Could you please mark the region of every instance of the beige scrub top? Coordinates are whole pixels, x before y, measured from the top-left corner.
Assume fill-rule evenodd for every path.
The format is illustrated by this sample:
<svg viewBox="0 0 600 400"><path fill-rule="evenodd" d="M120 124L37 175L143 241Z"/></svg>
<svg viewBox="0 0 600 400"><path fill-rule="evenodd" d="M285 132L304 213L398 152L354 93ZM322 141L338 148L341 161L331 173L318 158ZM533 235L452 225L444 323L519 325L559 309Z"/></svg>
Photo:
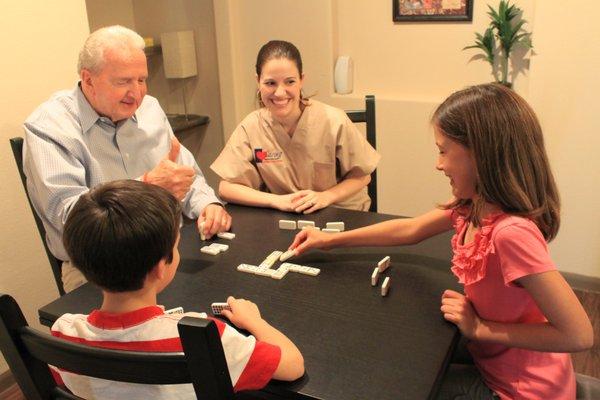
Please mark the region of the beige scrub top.
<svg viewBox="0 0 600 400"><path fill-rule="evenodd" d="M287 194L306 189L317 191L325 191L340 182L349 171L356 168L366 175L373 173L381 157L366 140L364 136L349 119L344 111L311 99L306 105L291 138L281 125L275 122L267 108L262 108L251 113L238 125L221 153L210 168L226 181L277 194ZM371 201L365 187L355 194L333 205L337 207L367 211Z"/></svg>

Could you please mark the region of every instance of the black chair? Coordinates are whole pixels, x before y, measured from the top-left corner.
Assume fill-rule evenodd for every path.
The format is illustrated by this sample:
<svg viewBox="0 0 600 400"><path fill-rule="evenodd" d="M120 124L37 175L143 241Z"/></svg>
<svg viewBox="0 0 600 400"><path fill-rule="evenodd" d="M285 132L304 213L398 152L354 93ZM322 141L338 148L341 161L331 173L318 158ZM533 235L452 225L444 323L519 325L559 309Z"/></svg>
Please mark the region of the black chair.
<svg viewBox="0 0 600 400"><path fill-rule="evenodd" d="M26 182L26 177L23 171L23 138L20 137L10 138L9 140L17 166L22 183L32 212L50 264L59 293L61 296L65 294L62 281L62 261L55 257L51 252L46 242L46 232L42 222L34 208L29 197Z"/></svg>
<svg viewBox="0 0 600 400"><path fill-rule="evenodd" d="M0 294L0 347L14 377L27 399L81 399L72 394L65 388L57 385L49 369L48 364L80 374L109 380L145 384L173 384L192 383L197 397L203 399L216 400L237 398L234 394L219 334L214 321L200 318L183 317L178 325L184 353L159 353L112 350L85 346L57 338L29 327L16 301L10 295Z"/></svg>
<svg viewBox="0 0 600 400"><path fill-rule="evenodd" d="M346 112L350 120L355 123L366 123L366 138L372 147L376 149L376 129L375 106L375 98L372 94L365 96L365 110L347 111ZM371 173L371 180L368 186L368 194L371 199L371 205L369 211L376 212L378 208L377 201L377 169Z"/></svg>

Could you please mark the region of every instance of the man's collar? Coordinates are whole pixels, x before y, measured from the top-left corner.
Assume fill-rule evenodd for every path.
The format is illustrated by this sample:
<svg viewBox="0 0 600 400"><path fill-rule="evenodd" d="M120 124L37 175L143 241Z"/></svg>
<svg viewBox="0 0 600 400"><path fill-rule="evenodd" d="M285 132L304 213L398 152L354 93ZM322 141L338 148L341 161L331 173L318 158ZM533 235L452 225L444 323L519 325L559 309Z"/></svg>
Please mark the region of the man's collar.
<svg viewBox="0 0 600 400"><path fill-rule="evenodd" d="M96 112L88 101L83 92L81 86L81 82L79 82L75 90L75 94L79 111L79 115L80 121L82 127L83 133L86 133L96 122L100 117L98 113Z"/></svg>

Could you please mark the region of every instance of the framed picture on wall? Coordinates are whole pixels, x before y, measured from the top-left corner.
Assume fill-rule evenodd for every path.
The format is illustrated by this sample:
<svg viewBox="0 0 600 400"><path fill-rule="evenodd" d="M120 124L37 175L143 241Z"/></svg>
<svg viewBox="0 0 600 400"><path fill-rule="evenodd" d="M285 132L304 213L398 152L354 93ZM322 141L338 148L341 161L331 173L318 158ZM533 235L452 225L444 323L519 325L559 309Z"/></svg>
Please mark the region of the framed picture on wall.
<svg viewBox="0 0 600 400"><path fill-rule="evenodd" d="M397 22L422 21L472 21L472 16L473 0L393 0L393 20Z"/></svg>

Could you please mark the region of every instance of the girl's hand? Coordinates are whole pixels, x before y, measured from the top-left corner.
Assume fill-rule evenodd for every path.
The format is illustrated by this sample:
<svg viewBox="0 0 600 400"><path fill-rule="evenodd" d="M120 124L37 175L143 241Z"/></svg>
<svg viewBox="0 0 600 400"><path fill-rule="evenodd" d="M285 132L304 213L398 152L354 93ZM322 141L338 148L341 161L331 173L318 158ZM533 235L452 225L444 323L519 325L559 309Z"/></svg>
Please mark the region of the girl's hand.
<svg viewBox="0 0 600 400"><path fill-rule="evenodd" d="M296 256L312 248L328 249L331 248L330 242L329 240L333 234L328 233L324 233L319 230L307 228L309 229L304 229L296 235L294 241L288 249L295 249Z"/></svg>
<svg viewBox="0 0 600 400"><path fill-rule="evenodd" d="M445 319L457 325L461 333L468 339L475 339L477 331L481 324L481 320L474 309L470 301L463 294L450 290L445 290L442 296L441 310Z"/></svg>
<svg viewBox="0 0 600 400"><path fill-rule="evenodd" d="M333 197L328 191L318 192L310 190L303 190L295 193L296 197L293 198L292 202L292 206L295 212L300 213L308 214L331 205L334 201Z"/></svg>

